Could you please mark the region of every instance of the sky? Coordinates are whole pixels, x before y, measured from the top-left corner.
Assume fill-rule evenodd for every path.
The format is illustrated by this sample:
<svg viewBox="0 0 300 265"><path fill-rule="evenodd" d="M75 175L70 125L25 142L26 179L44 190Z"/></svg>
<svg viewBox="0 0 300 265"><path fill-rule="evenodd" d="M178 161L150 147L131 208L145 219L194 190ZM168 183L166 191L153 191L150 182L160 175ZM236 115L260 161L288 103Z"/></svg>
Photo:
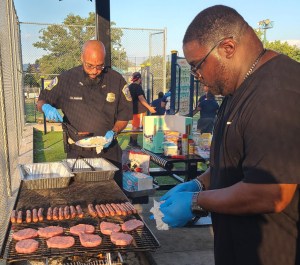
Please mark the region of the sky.
<svg viewBox="0 0 300 265"><path fill-rule="evenodd" d="M300 46L300 0L253 0L249 1L237 0L225 0L221 1L209 0L110 0L110 10L111 21L116 22L116 27L137 28L167 29L167 40L166 53L170 54L172 50L177 50L179 55L182 56L182 39L186 29L195 16L202 10L212 5L221 4L229 6L237 10L253 28L258 28L258 22L262 20L269 19L274 22L274 27L267 30L266 36L268 41L278 40L285 41L293 41L291 44ZM87 17L89 12L95 12L95 0L57 0L13 0L14 2L19 21L24 22L53 23L61 23L68 14L72 13L83 17Z"/></svg>

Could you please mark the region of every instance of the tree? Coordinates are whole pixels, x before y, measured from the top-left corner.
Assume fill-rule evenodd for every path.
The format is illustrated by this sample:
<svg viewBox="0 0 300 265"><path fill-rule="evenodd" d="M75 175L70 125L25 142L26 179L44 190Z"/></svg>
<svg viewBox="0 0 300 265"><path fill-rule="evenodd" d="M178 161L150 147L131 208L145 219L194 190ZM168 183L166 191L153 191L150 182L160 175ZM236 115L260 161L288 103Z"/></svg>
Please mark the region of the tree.
<svg viewBox="0 0 300 265"><path fill-rule="evenodd" d="M273 42L267 42L266 44L266 48L269 49L273 50L286 55L295 60L299 62L300 62L300 49L296 46L289 45L287 42L275 41Z"/></svg>
<svg viewBox="0 0 300 265"><path fill-rule="evenodd" d="M40 87L40 85L38 81L39 79L38 69L36 68L37 64L28 64L28 66L25 72L24 81L25 86L30 87L28 88L36 87Z"/></svg>
<svg viewBox="0 0 300 265"><path fill-rule="evenodd" d="M270 42L271 41L266 41L265 48L273 50L286 55L295 60L299 62L300 62L300 50L297 46L288 44L287 42L282 42L278 40ZM263 36L263 31L259 29L255 29L255 31L258 37L262 40Z"/></svg>
<svg viewBox="0 0 300 265"><path fill-rule="evenodd" d="M90 12L88 18L83 18L77 15L69 14L65 19L62 25L51 25L41 31L40 41L33 44L33 46L44 50L48 53L39 59L40 67L40 71L42 75L53 74L59 74L63 71L81 64L80 58L82 45L88 40L95 39L95 13ZM111 35L112 41L112 47L121 47L121 38L123 34L122 30L118 29L112 29ZM111 21L111 26L115 26L115 23ZM114 55L114 50L112 52Z"/></svg>

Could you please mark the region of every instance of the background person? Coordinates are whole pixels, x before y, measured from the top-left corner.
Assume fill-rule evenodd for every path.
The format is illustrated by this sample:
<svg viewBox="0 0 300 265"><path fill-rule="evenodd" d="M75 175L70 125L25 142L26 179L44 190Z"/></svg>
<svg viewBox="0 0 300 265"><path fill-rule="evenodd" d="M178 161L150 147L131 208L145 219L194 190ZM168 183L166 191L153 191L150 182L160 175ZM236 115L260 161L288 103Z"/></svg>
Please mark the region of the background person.
<svg viewBox="0 0 300 265"><path fill-rule="evenodd" d="M134 72L131 79L132 83L129 86L130 93L132 98L132 106L133 110L132 127L133 131L137 131L143 128L143 118L146 114L146 113L148 109L150 113L155 113L156 111L154 107L150 106L146 100L144 90L143 90L141 85L142 81L141 74L138 72ZM138 134L133 134L130 136L130 140L129 145L135 147L139 147L138 143L137 145L137 140Z"/></svg>
<svg viewBox="0 0 300 265"><path fill-rule="evenodd" d="M51 85L41 91L37 105L38 111L43 111L47 119L59 121L64 121L67 127L64 127L64 131L67 135L65 145L68 158L73 158L82 157L91 158L102 157L110 161L121 169L121 161L122 151L115 136L124 129L132 117L132 102L128 86L125 80L120 74L113 70L104 66L105 58L105 47L100 41L90 40L83 45L81 59L82 65L71 69L63 73L52 81ZM105 136L108 141L101 153L97 154L95 148L82 148L74 144L76 135L73 131L83 132L87 132L91 135L96 136ZM119 186L122 187L122 176L121 172L117 172L115 179ZM57 109L61 109L64 115L63 119Z"/></svg>
<svg viewBox="0 0 300 265"><path fill-rule="evenodd" d="M219 107L214 95L208 91L208 87L204 86L205 95L201 96L199 100L197 108L194 112L193 115L195 115L199 110L200 112L200 117L197 123L197 130L201 133L212 133L217 114Z"/></svg>
<svg viewBox="0 0 300 265"><path fill-rule="evenodd" d="M164 215L163 220L172 227L183 226L197 214L201 216L206 211L211 212L214 235L215 265L293 265L300 264L300 235L299 227L300 207L299 198L300 168L299 160L300 154L299 122L300 112L300 64L289 57L270 50L265 50L261 41L241 15L229 7L218 5L207 8L199 13L190 24L183 39L183 49L186 60L191 64L193 73L198 80L208 86L212 94L225 96L219 111L212 142L209 169L195 180L178 185L161 198L164 202L160 207Z"/></svg>
<svg viewBox="0 0 300 265"><path fill-rule="evenodd" d="M151 114L153 115L164 115L165 113L165 108L163 102L162 104L162 99L164 95L163 91L158 93L158 98L152 101L151 106L155 108L156 112L156 113Z"/></svg>

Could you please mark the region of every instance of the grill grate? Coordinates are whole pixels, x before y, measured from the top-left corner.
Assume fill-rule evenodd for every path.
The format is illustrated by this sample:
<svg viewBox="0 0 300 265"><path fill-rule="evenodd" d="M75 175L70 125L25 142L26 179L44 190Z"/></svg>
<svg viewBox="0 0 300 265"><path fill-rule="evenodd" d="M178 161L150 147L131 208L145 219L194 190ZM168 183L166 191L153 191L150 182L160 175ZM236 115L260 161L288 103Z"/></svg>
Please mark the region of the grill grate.
<svg viewBox="0 0 300 265"><path fill-rule="evenodd" d="M59 221L45 221L41 223L20 224L12 226L10 235L7 260L9 261L30 260L51 257L61 257L74 256L74 252L78 256L83 256L87 254L96 256L100 253L113 252L125 252L148 251L154 251L160 246L157 240L146 225L144 222L144 228L140 228L128 233L132 235L134 239L131 245L124 247L116 246L111 242L110 237L101 233L99 226L102 221L112 222L120 224L130 219L134 218L143 221L137 213L129 216L120 216L101 218L88 218ZM39 243L39 248L36 252L29 254L20 254L15 251L15 245L17 241L12 239L12 233L28 227L37 229L51 225L58 225L64 228L64 235L70 235L75 238L75 243L73 247L66 249L49 249L46 243L46 239L40 238L35 238ZM81 246L81 244L78 236L70 234L70 227L79 224L89 224L95 226L95 233L102 237L102 242L98 247L88 248Z"/></svg>

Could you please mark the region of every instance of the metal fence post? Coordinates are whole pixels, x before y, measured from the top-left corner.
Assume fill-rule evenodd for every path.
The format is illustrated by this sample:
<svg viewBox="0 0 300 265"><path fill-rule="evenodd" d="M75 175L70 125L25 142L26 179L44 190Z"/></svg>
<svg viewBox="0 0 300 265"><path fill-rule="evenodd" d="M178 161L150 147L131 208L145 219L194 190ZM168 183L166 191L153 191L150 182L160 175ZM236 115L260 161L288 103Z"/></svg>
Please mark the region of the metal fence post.
<svg viewBox="0 0 300 265"><path fill-rule="evenodd" d="M47 134L47 130L46 117L44 113L43 114L44 122L43 120L44 126L44 134ZM41 76L41 90L44 90L44 78L45 77Z"/></svg>

